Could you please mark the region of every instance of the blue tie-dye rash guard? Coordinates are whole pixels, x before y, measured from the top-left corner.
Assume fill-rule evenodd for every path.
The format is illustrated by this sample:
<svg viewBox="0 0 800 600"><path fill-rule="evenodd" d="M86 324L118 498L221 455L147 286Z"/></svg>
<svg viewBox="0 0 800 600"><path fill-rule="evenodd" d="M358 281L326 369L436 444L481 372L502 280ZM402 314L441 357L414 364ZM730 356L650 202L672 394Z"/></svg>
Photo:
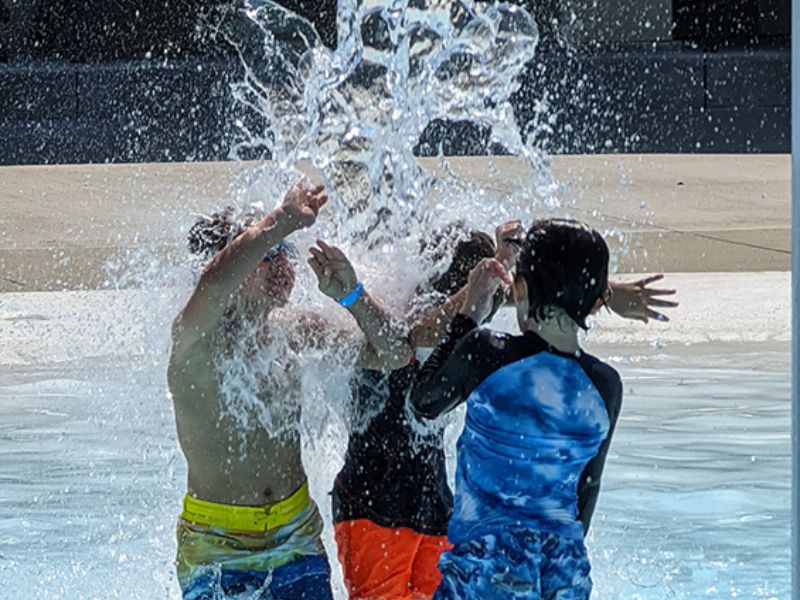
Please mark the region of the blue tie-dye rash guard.
<svg viewBox="0 0 800 600"><path fill-rule="evenodd" d="M587 532L596 501L605 457L620 408L622 391L620 377L614 369L582 351L575 356L554 351L538 336L530 332L518 337L478 328L469 318L459 315L452 321L450 338L439 346L423 367L411 397L412 405L425 416L434 417L467 400L467 411L464 430L459 440L454 508L448 530L449 541L457 545L493 533L523 529L552 533L566 539L581 539Z"/></svg>
<svg viewBox="0 0 800 600"><path fill-rule="evenodd" d="M506 366L488 376L468 397L464 431L459 440L454 511L449 524L448 537L451 543L460 543L494 532L525 527L570 538L582 539L584 531L578 513L578 483L584 468L597 453L609 430L610 422L603 400L597 390L576 361L545 352L541 352Z"/></svg>

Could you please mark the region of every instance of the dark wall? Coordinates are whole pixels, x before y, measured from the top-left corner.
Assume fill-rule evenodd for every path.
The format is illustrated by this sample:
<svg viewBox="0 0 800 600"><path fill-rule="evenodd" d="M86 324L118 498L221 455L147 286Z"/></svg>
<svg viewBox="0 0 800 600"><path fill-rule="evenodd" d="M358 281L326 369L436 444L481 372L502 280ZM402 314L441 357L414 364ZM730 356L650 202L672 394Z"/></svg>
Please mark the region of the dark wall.
<svg viewBox="0 0 800 600"><path fill-rule="evenodd" d="M684 0L537 0L524 0L537 19L543 38L514 99L518 120L526 127L536 119L536 104L543 102L555 119L552 133L538 134L538 142L552 153L643 152L789 152L790 99L789 0L722 0L703 2ZM91 0L0 0L0 164L123 161L215 160L227 158L234 134L229 85L240 76L238 63L229 46L214 36L214 26L236 0L153 0L102 2ZM436 122L425 132L417 150L422 154L473 154L503 149L487 147L488 133L465 123ZM283 4L312 21L327 45L335 45L335 4L329 1L287 0Z"/></svg>
<svg viewBox="0 0 800 600"><path fill-rule="evenodd" d="M674 38L693 42L707 50L745 46L754 47L777 44L781 44L789 37L791 29L791 0L720 0L700 2L696 0L673 0Z"/></svg>
<svg viewBox="0 0 800 600"><path fill-rule="evenodd" d="M230 54L230 49L214 36L214 26L226 12L235 9L237 0L136 0L132 1L60 0L0 0L0 61L13 62L32 60L64 60L74 62L101 62L119 60L143 60L147 58L194 58ZM280 3L314 23L324 42L332 47L336 41L335 4L328 2L311 2L307 0L286 0Z"/></svg>

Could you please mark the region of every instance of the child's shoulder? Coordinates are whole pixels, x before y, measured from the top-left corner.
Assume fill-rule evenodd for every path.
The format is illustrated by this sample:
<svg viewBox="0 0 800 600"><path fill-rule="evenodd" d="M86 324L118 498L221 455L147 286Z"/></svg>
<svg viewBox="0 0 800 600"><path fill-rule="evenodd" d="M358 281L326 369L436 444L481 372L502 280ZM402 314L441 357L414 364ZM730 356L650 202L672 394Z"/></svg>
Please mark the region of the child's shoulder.
<svg viewBox="0 0 800 600"><path fill-rule="evenodd" d="M622 380L618 371L608 363L593 355L582 351L579 359L584 369L594 382L596 386L605 388L607 392L614 396L621 396L622 390Z"/></svg>
<svg viewBox="0 0 800 600"><path fill-rule="evenodd" d="M469 338L471 343L476 347L481 347L496 350L502 350L507 348L521 338L521 336L517 336L504 332L482 327L478 327L471 332Z"/></svg>

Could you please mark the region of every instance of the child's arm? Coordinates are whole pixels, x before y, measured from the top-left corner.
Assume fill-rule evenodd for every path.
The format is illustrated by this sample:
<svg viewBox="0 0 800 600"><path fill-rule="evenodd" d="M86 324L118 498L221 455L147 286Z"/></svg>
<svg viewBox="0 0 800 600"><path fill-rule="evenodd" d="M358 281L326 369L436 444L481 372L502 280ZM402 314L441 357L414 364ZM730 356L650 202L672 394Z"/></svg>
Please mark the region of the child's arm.
<svg viewBox="0 0 800 600"><path fill-rule="evenodd" d="M483 380L483 376L477 377L478 373L483 371L478 364L480 357L487 355L478 351L481 345L480 334L477 323L469 317L458 313L450 324L448 336L434 351L421 368L411 392L410 400L413 409L426 418L433 419L454 408L466 399L471 391Z"/></svg>
<svg viewBox="0 0 800 600"><path fill-rule="evenodd" d="M448 332L447 328L455 315L463 305L467 290L466 285L452 295L441 305L433 309L412 328L410 338L412 347L434 347L442 341ZM513 220L498 226L495 231L496 245L495 259L502 264L506 272L511 272L516 263L525 234L524 230L519 220ZM485 324L490 321L497 311L504 303L513 304L512 300L503 288L497 290L492 298L492 307L487 317L479 324Z"/></svg>
<svg viewBox="0 0 800 600"><path fill-rule="evenodd" d="M579 518L583 524L585 536L588 532L599 494L602 475L607 454L620 412L622 397L622 385L618 375L614 372L613 380L608 381L608 390L604 390L605 386L600 386L601 394L605 391L604 399L610 422L608 434L599 449L597 454L586 466L581 476L578 487L578 496Z"/></svg>
<svg viewBox="0 0 800 600"><path fill-rule="evenodd" d="M358 281L354 268L344 253L338 248L318 239L317 246L310 249L312 256L309 263L318 279L320 291L327 296L336 300L351 313L366 339L358 358L358 367L385 370L392 370L406 366L413 355L405 332L386 310L373 299Z"/></svg>
<svg viewBox="0 0 800 600"><path fill-rule="evenodd" d="M311 188L305 179L300 179L287 193L280 208L268 214L233 240L211 260L204 270L194 291L173 325L173 341L176 347L186 348L199 341L208 338L222 318L230 302L231 297L249 274L255 270L267 251L293 232L313 225L320 209L327 201L322 185Z"/></svg>
<svg viewBox="0 0 800 600"><path fill-rule="evenodd" d="M418 322L414 324L409 335L410 343L413 348L420 348L435 347L446 339L449 325L456 314L463 304L466 291L466 285L457 292L449 297L444 303L429 310Z"/></svg>
<svg viewBox="0 0 800 600"><path fill-rule="evenodd" d="M437 347L421 369L411 395L411 404L419 413L428 418L434 418L450 410L465 400L469 394L493 369L489 360L494 354L479 331L474 331L491 310L493 295L503 282L510 285L510 278L500 262L495 259L484 259L471 272L461 309L451 323L448 338Z"/></svg>

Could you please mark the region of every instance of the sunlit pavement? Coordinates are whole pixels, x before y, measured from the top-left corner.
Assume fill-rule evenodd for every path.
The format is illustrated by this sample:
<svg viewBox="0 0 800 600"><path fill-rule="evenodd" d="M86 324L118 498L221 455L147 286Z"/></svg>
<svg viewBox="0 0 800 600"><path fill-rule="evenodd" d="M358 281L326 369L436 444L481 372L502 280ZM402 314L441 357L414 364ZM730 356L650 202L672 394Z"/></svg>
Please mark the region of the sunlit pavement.
<svg viewBox="0 0 800 600"><path fill-rule="evenodd" d="M558 210L612 232L611 245L616 252L618 272L783 271L790 270L790 157L786 155L597 155L554 157L552 169L562 207ZM125 248L148 245L163 256L182 247L184 228L194 214L225 206L232 194L230 186L237 174L254 164L216 163L0 167L0 292L100 288L106 278L103 266ZM530 168L517 158L448 158L449 167L466 180L476 183L501 200L530 178ZM433 158L422 162L435 171L442 166ZM531 210L521 218L529 219L540 212Z"/></svg>

